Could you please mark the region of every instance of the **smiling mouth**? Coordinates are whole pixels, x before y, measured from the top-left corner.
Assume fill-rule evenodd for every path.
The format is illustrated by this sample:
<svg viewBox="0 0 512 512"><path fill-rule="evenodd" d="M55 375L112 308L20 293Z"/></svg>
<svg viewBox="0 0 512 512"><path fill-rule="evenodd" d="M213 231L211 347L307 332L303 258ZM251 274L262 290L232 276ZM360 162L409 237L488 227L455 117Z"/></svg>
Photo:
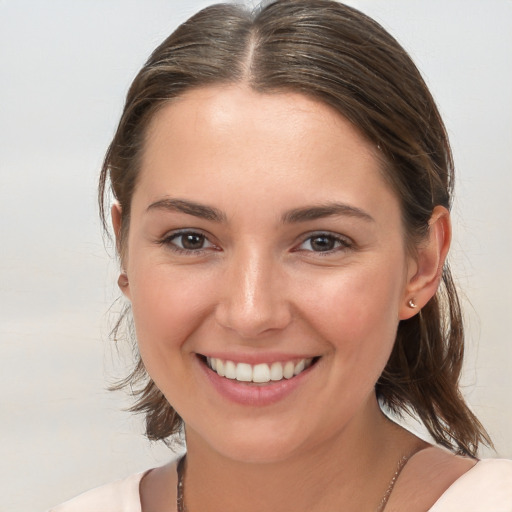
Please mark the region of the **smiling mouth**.
<svg viewBox="0 0 512 512"><path fill-rule="evenodd" d="M224 360L217 358L202 356L203 362L214 372L221 377L232 380L248 383L255 383L260 384L292 379L316 363L319 357L311 358L306 358L281 362L275 362L271 364L262 363L253 365L246 363L238 363L228 360Z"/></svg>

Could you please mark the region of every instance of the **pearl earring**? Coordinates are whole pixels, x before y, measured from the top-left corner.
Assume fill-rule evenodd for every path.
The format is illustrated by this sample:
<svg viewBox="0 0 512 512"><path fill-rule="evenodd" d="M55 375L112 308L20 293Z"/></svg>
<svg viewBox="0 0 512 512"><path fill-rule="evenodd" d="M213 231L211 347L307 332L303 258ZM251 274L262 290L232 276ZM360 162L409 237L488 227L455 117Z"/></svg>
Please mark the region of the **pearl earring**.
<svg viewBox="0 0 512 512"><path fill-rule="evenodd" d="M409 307L413 309L417 308L417 304L415 302L413 298L409 299L408 303L407 303Z"/></svg>

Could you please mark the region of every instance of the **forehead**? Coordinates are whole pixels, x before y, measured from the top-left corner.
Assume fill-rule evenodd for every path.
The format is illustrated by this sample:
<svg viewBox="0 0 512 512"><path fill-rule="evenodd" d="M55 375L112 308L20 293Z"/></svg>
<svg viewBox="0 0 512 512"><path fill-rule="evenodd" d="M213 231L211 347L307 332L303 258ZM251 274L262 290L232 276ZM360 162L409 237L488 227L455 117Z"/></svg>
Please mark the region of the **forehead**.
<svg viewBox="0 0 512 512"><path fill-rule="evenodd" d="M188 135L193 133L205 135L208 130L219 144L225 135L238 139L251 134L251 139L245 141L254 145L263 139L284 143L302 137L317 141L321 138L324 146L333 141L338 146L343 144L345 140L357 147L358 152L375 157L374 147L359 133L357 129L332 107L312 97L294 92L260 93L243 84L236 85L223 85L197 88L169 101L155 114L147 130L146 143L151 143L153 139L165 136L165 132L181 131L186 127ZM325 137L333 126L344 132L343 140L339 138L339 133L334 133L332 137ZM213 139L208 137L207 141L211 143ZM345 150L350 149L347 143ZM233 134L233 127L237 128Z"/></svg>
<svg viewBox="0 0 512 512"><path fill-rule="evenodd" d="M168 103L154 116L147 131L138 188L143 188L146 196L155 196L163 193L188 194L195 190L195 199L208 201L219 182L229 184L224 194L230 191L241 194L248 189L253 196L258 191L270 201L270 189L280 190L282 196L291 194L308 201L338 200L342 189L357 191L363 196L367 195L369 183L389 189L381 175L382 165L377 148L362 136L347 120L331 107L310 97L294 92L258 93L243 85L232 85L194 89Z"/></svg>

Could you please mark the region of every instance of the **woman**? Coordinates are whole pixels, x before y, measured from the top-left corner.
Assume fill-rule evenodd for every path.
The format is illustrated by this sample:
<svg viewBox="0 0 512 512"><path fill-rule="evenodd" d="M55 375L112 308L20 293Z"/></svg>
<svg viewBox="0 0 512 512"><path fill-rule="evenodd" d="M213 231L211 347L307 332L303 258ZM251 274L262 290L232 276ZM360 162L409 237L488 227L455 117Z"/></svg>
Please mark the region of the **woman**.
<svg viewBox="0 0 512 512"><path fill-rule="evenodd" d="M148 437L159 441L184 431L188 455L179 461L91 492L54 510L273 511L512 510L512 462L476 460L478 445L491 441L458 392L464 338L461 314L446 260L451 233L449 212L453 178L451 154L444 126L427 87L405 51L378 24L351 8L326 0L277 0L252 14L232 5L211 6L190 19L156 49L131 86L119 127L105 158L100 184L101 210L104 223L109 185L116 200L111 211L122 270L118 284L130 302L141 359L126 385L140 385L134 410L145 412ZM381 411L381 404L398 414L408 410L420 418L438 446L430 445L389 420Z"/></svg>

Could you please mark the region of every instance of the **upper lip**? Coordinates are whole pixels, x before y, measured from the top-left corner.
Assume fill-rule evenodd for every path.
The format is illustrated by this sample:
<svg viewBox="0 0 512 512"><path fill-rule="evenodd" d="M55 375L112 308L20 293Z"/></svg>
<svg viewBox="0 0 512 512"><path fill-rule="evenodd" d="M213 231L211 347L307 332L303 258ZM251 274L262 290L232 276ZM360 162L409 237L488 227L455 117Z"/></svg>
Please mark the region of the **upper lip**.
<svg viewBox="0 0 512 512"><path fill-rule="evenodd" d="M231 361L235 363L245 363L253 365L260 364L270 364L277 362L298 361L304 359L313 359L319 357L319 354L289 353L241 353L219 352L211 351L213 352L198 353L199 356L219 359L225 361Z"/></svg>

